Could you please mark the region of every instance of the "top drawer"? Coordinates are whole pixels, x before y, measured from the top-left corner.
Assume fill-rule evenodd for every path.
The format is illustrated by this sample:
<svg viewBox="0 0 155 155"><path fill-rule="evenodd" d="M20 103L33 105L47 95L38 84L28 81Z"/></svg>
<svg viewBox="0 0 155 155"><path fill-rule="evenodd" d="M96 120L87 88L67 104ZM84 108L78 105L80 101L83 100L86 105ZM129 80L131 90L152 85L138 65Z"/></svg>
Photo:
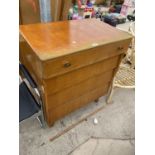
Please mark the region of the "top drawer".
<svg viewBox="0 0 155 155"><path fill-rule="evenodd" d="M125 40L108 44L101 46L92 48L84 51L80 51L76 53L64 56L43 62L43 79L47 79L55 76L63 74L68 72L94 63L102 60L107 59L113 56L119 55L127 51L131 39L127 39L129 40Z"/></svg>

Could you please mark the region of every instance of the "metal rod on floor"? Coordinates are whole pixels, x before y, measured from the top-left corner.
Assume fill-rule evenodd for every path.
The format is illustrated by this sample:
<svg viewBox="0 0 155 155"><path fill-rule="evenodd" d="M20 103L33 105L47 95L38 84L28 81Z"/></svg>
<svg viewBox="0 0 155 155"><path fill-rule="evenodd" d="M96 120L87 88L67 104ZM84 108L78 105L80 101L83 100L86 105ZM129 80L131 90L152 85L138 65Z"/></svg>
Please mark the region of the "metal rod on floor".
<svg viewBox="0 0 155 155"><path fill-rule="evenodd" d="M87 120L87 119L95 114L100 111L104 109L106 105L107 104L104 105L92 112L86 116L79 120L75 123L66 128L67 129L62 130L62 131L51 138L50 137L49 141L53 141L58 138L62 135L63 135L78 125L83 122Z"/></svg>

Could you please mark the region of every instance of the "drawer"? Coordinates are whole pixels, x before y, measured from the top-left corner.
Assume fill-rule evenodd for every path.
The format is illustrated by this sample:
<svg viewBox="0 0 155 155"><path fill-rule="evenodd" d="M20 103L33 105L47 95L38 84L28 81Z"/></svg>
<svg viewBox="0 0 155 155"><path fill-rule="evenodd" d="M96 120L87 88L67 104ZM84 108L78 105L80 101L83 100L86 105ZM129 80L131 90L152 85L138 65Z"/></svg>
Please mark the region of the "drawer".
<svg viewBox="0 0 155 155"><path fill-rule="evenodd" d="M118 56L112 57L108 59L95 63L91 65L86 66L82 68L78 69L74 71L69 72L59 76L54 77L50 79L46 79L43 81L44 85L44 89L47 95L50 95L67 88L71 86L79 83L86 80L91 77L95 76L113 69L116 68L120 59L120 55Z"/></svg>
<svg viewBox="0 0 155 155"><path fill-rule="evenodd" d="M127 51L130 40L129 38L129 40L125 40L117 42L111 43L105 45L92 48L88 50L76 52L76 53L68 55L50 60L46 61L43 61L43 79L47 79L55 76L63 74L76 69L80 68L84 66L89 65L94 63L114 56L119 55L122 53L126 52L126 49Z"/></svg>
<svg viewBox="0 0 155 155"><path fill-rule="evenodd" d="M51 125L57 120L63 117L67 114L76 110L79 108L80 108L86 105L90 102L91 102L100 97L104 95L108 92L109 84L110 83L105 84L107 85L101 86L91 91L86 93L81 96L80 96L74 100L72 100L68 102L67 103L57 107L55 109L51 109L47 111L47 121L49 125Z"/></svg>
<svg viewBox="0 0 155 155"><path fill-rule="evenodd" d="M74 85L57 93L52 95L48 95L47 98L47 102L46 100L47 105L46 107L47 109L51 109L56 108L56 107L66 103L79 97L80 96L93 90L100 87L104 87L104 85L110 82L113 76L113 70L109 71L93 77L82 82L76 85Z"/></svg>

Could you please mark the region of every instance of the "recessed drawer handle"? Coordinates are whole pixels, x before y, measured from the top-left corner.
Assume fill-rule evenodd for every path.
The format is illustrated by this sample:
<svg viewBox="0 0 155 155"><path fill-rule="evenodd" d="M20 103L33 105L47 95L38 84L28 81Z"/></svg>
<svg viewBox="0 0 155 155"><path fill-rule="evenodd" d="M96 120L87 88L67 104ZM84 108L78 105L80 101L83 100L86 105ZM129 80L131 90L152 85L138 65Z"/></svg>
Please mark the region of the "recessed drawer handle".
<svg viewBox="0 0 155 155"><path fill-rule="evenodd" d="M125 49L123 48L125 47L120 46L116 49L121 50Z"/></svg>
<svg viewBox="0 0 155 155"><path fill-rule="evenodd" d="M64 65L65 69L66 68L71 66L71 63L69 62L65 62Z"/></svg>

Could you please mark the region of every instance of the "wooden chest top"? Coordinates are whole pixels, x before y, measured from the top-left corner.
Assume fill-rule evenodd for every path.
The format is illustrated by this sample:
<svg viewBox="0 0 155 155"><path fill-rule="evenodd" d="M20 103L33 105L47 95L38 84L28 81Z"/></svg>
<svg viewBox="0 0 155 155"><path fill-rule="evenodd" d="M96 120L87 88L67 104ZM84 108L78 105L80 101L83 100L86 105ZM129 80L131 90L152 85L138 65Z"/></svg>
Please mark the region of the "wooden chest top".
<svg viewBox="0 0 155 155"><path fill-rule="evenodd" d="M79 20L65 21L50 23L41 23L37 24L21 25L20 28L20 33L24 39L25 39L36 54L39 58L41 60L47 60L62 56L68 55L76 52L92 48L106 44L119 41L124 40L131 38L131 35L125 32L123 32L107 24L96 19L87 19L83 20Z"/></svg>

